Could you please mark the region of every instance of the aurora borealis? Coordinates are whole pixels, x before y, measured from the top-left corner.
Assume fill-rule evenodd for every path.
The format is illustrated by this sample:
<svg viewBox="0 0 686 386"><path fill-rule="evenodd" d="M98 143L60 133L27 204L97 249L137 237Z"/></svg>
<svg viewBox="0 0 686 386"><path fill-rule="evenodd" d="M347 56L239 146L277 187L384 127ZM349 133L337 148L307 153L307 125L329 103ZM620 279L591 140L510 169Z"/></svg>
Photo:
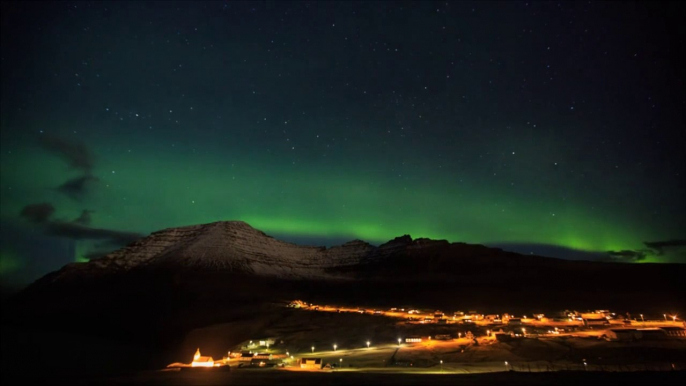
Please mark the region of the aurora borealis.
<svg viewBox="0 0 686 386"><path fill-rule="evenodd" d="M1 211L0 270L3 282L24 283L63 265L117 248L108 236L117 232L145 234L164 228L225 220L242 220L275 237L296 242L330 245L356 238L379 244L402 234L500 246L517 252L641 262L685 262L686 231L684 41L681 3L393 2L74 2L2 4L2 70L0 184ZM55 209L44 217L28 218L21 210L41 202Z"/></svg>

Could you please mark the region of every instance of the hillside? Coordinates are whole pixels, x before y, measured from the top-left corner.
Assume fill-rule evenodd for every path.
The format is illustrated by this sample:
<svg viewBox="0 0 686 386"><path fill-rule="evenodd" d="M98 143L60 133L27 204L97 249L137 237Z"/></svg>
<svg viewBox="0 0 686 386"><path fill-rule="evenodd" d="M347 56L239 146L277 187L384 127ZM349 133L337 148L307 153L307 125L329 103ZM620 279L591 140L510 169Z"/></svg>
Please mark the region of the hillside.
<svg viewBox="0 0 686 386"><path fill-rule="evenodd" d="M9 312L3 313L3 323L44 325L43 320L50 319L50 328L89 331L102 335L147 340L155 344L169 344L170 340L194 328L228 321L255 317L265 304L300 298L312 301L385 307L403 304L418 304L445 309L478 309L483 311L508 312L573 308L608 308L640 312L684 309L684 292L679 283L686 271L681 265L595 263L517 254L483 246L401 236L377 247L358 240L329 248L297 245L277 240L243 222L217 222L158 231L102 258L88 263L70 264L42 278L6 303Z"/></svg>

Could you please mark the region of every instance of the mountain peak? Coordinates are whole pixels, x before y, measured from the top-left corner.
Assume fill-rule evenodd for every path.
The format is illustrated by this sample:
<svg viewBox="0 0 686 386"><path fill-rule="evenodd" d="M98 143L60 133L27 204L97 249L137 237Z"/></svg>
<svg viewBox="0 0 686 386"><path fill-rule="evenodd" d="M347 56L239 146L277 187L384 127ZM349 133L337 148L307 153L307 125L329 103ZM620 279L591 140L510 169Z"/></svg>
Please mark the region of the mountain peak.
<svg viewBox="0 0 686 386"><path fill-rule="evenodd" d="M331 248L297 245L276 239L242 221L218 221L210 223L163 229L158 231L104 257L87 263L71 264L64 267L59 271L45 276L40 282L51 282L75 279L92 279L101 276L134 270L162 268L174 270L195 269L236 273L260 276L299 279L351 279L356 276L350 275L351 267L370 267L389 258L409 258L408 264L415 264L413 260L424 261L424 257L447 255L447 251L456 258L463 256L492 256L487 247L480 249L460 247L460 243L451 244L445 240L434 240L423 238L413 240L410 235L399 236L377 247L358 239Z"/></svg>

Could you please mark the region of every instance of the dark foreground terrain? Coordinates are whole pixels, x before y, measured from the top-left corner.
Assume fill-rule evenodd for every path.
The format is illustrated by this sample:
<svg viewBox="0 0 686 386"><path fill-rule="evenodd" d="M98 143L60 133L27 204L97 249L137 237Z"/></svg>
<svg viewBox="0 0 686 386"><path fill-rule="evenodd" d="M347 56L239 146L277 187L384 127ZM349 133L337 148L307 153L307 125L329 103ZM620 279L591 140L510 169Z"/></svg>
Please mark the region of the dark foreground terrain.
<svg viewBox="0 0 686 386"><path fill-rule="evenodd" d="M280 336L294 355L307 353L311 345L331 347L335 338L342 349L351 349L367 338L379 344L393 342L399 335L418 334L434 335L438 332L409 329L387 321L378 325L354 316L299 314L283 306L296 298L322 304L379 309L394 307L421 307L446 311L473 310L488 314L605 309L636 315L683 315L686 309L682 280L686 273L686 265L648 264L637 265L564 260L517 254L483 246L401 236L377 247L358 240L333 248L299 246L278 241L242 222L221 222L159 231L105 257L84 264L70 264L43 277L23 291L2 301L2 332L2 384L31 383L189 384L350 383L498 383L505 377L508 384L584 383L637 384L676 382L682 373L578 374L495 374L471 376L355 373L337 374L308 374L274 371L219 374L142 373L180 361L186 362L199 346L205 354L218 358L243 341L267 335ZM660 348L662 363L682 363L684 349ZM638 363L646 363L655 350L629 348L627 358L638 358ZM579 364L589 354L563 351L561 358ZM529 348L516 356L529 360ZM460 354L472 355L470 349L459 350ZM609 356L597 354L593 362Z"/></svg>
<svg viewBox="0 0 686 386"><path fill-rule="evenodd" d="M101 385L247 385L251 384L272 385L358 385L362 384L417 385L579 385L682 385L686 380L686 372L681 371L665 372L632 372L628 373L598 372L558 372L536 373L508 372L481 374L422 374L388 373L336 372L323 373L307 372L295 372L284 370L238 370L229 372L169 372L165 371L145 372L129 376L103 379L61 379L41 378L48 384ZM38 378L27 377L24 383L31 383Z"/></svg>

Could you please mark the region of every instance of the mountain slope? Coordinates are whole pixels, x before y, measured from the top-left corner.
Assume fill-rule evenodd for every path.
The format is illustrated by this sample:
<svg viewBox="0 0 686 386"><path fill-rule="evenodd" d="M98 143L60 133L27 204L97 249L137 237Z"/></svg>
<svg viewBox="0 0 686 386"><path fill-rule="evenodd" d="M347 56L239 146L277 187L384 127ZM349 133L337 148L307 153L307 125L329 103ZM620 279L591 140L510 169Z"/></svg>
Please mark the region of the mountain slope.
<svg viewBox="0 0 686 386"><path fill-rule="evenodd" d="M686 265L594 263L517 254L483 246L400 236L378 247L356 240L332 248L301 246L276 240L242 222L218 222L162 230L90 263L70 264L44 277L9 300L2 313L3 323L64 331L83 331L109 338L150 342L154 345L168 346L194 328L236 320L250 320L276 302L301 299L322 304L346 304L351 306L388 307L412 304L419 307L449 310L470 309L499 313L537 310L586 309L604 308L643 312L680 312L686 308L681 280L686 274Z"/></svg>

